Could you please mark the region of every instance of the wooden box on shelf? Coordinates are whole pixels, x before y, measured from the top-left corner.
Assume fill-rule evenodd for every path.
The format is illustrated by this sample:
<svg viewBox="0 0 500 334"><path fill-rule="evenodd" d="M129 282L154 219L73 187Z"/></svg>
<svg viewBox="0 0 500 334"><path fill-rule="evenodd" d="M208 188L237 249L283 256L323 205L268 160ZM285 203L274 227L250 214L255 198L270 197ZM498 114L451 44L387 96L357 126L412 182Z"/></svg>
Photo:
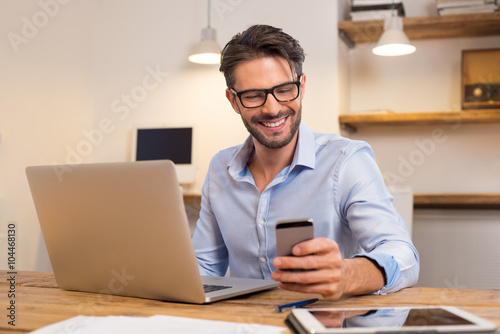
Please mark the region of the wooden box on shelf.
<svg viewBox="0 0 500 334"><path fill-rule="evenodd" d="M500 108L500 49L488 49L486 50L463 50L462 55L462 109L469 109Z"/></svg>

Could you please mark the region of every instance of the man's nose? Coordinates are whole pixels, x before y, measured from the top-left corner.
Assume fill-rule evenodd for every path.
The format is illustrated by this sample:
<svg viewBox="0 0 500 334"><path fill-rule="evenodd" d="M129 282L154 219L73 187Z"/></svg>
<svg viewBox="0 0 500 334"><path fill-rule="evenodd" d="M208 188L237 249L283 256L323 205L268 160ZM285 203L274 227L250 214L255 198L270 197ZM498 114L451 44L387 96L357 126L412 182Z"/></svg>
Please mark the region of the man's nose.
<svg viewBox="0 0 500 334"><path fill-rule="evenodd" d="M281 103L277 101L277 100L271 92L270 91L267 95L266 101L262 107L262 112L268 114L275 115L279 113L282 107Z"/></svg>

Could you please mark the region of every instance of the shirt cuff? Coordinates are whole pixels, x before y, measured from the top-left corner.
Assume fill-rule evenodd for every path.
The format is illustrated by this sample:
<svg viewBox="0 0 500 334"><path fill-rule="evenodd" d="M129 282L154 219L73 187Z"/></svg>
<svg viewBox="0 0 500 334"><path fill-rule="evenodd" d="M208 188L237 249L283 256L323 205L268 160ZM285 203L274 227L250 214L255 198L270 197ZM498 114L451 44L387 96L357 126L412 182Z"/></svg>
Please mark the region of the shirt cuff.
<svg viewBox="0 0 500 334"><path fill-rule="evenodd" d="M386 283L383 289L384 290L388 289L394 286L401 279L402 275L400 268L398 263L393 256L387 254L381 253L366 253L364 254L355 255L354 257L365 257L377 263L377 265L383 269L385 273L385 281Z"/></svg>

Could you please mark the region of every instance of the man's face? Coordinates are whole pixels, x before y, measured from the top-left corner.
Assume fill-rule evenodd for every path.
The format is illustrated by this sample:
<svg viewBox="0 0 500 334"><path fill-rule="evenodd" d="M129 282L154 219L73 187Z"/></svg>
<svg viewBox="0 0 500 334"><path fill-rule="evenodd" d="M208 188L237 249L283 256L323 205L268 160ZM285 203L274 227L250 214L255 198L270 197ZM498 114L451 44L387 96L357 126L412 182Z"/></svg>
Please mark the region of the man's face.
<svg viewBox="0 0 500 334"><path fill-rule="evenodd" d="M231 103L234 109L241 117L245 126L254 139L254 144L258 143L267 148L274 149L278 149L286 146L295 138L301 119L301 105L305 84L305 75L301 81L299 98L289 102L278 102L272 94L268 94L266 101L262 106L255 108L245 108L237 96L227 88L226 92L226 96ZM267 57L263 58L259 58L240 64L236 69L234 75L236 80L233 88L236 92L240 92L255 89L266 89L286 83L296 81L302 79L293 76L289 66L285 59L276 57Z"/></svg>

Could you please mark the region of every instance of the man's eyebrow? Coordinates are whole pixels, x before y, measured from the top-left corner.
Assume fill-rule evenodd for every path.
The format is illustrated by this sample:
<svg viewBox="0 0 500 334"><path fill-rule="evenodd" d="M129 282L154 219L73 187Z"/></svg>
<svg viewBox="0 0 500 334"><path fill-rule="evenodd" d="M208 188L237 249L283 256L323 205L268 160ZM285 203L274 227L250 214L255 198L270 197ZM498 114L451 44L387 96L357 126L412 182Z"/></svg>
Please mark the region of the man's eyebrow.
<svg viewBox="0 0 500 334"><path fill-rule="evenodd" d="M236 90L233 85L233 89L237 91L238 92L243 92L255 90L265 90L273 88L286 84L292 83L300 80L291 80L289 81L288 81L272 86L268 88L252 88L241 90Z"/></svg>

